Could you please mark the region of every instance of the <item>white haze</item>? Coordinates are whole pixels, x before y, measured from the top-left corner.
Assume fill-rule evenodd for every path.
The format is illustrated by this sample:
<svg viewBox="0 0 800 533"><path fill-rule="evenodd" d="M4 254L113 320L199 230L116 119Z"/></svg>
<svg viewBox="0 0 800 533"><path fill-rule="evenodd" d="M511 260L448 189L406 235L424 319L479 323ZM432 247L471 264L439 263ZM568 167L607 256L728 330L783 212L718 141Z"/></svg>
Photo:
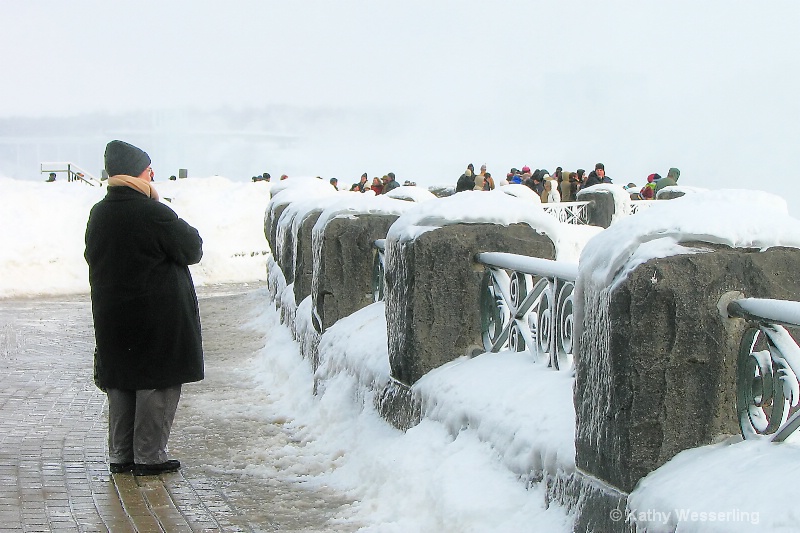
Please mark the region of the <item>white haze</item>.
<svg viewBox="0 0 800 533"><path fill-rule="evenodd" d="M588 169L601 160L616 183L643 183L648 174L680 167L682 185L713 189L745 187L776 191L788 198L791 213L800 215L797 189L781 185L798 167L800 105L794 91L800 81L800 59L795 51L800 8L796 2L671 1L459 2L448 1L358 2L199 1L112 3L90 0L69 1L0 2L1 46L0 118L38 117L42 119L30 136L48 136L47 117L100 113L112 124L96 132L96 147L82 164L99 174L106 135L126 130L113 122L118 113L216 110L223 116L282 105L339 113L319 123L299 118L254 129L301 136L293 147L271 150L257 145L244 154L235 140L216 137L188 140L188 132L155 123L161 137L127 137L158 157L163 146L202 146L184 158L157 157L167 175L181 167L242 180L258 173L335 176L349 183L366 170L372 178L394 170L401 182L407 179L426 185L455 182L467 163L486 163L497 178L513 167ZM5 160L0 159L0 173L23 179L40 179L34 157L23 172L3 167L14 164L14 144L8 144ZM21 133L5 131L0 142L13 143ZM41 152L39 161L53 160L54 154ZM222 130L211 120L203 129ZM66 149L61 158L74 160Z"/></svg>

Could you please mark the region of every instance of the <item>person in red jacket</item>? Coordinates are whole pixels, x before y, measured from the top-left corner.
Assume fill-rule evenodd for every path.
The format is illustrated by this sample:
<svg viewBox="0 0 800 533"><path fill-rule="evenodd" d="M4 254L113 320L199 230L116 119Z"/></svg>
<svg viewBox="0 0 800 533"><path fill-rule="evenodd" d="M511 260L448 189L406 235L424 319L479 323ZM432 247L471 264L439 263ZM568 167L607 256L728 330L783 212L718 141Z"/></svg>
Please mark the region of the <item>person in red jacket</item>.
<svg viewBox="0 0 800 533"><path fill-rule="evenodd" d="M648 200L653 200L655 196L656 181L661 177L657 174L650 174L647 179L647 184L642 188L640 192L643 199Z"/></svg>
<svg viewBox="0 0 800 533"><path fill-rule="evenodd" d="M372 182L371 189L376 195L380 195L383 191L383 185L381 181L378 177L374 177Z"/></svg>

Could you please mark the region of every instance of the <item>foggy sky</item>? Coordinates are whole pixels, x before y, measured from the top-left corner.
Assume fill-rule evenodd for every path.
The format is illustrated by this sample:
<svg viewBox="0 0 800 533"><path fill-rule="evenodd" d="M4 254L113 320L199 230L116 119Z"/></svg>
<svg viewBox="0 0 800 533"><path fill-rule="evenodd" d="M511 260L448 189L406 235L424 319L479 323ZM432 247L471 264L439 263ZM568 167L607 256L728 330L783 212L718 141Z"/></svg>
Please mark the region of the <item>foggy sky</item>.
<svg viewBox="0 0 800 533"><path fill-rule="evenodd" d="M0 3L0 19L6 22L0 37L0 117L67 115L176 108L243 109L282 104L320 108L372 109L389 118L382 136L366 135L354 120L310 143L292 169L310 175L359 176L366 161L378 167L370 175L395 170L399 177L456 180L468 162L487 163L497 177L512 166L590 168L601 160L614 181L643 183L649 173L680 167L683 186L775 188L774 179L797 168L800 65L796 35L800 17L800 4L790 1L623 1L481 2L477 1L329 2L226 1L128 2L46 1Z"/></svg>

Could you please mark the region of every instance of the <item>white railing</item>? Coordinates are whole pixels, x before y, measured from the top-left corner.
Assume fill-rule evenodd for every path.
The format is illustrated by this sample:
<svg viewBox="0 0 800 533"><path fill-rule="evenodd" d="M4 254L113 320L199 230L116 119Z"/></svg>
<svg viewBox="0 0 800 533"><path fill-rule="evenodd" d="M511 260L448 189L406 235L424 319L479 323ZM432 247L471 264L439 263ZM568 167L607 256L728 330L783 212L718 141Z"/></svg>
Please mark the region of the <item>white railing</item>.
<svg viewBox="0 0 800 533"><path fill-rule="evenodd" d="M103 186L102 182L76 164L69 162L42 162L40 165L40 171L42 174L57 173L66 173L68 182L79 181L94 186Z"/></svg>
<svg viewBox="0 0 800 533"><path fill-rule="evenodd" d="M573 335L574 331L573 302L573 293L578 270L577 264L497 252L489 252L476 254L476 261L487 267L481 294L481 311L484 348L492 353L504 349L531 354L536 361L544 363L558 370L569 370L573 368Z"/></svg>
<svg viewBox="0 0 800 533"><path fill-rule="evenodd" d="M800 383L797 378L800 373L800 348L784 326L800 327L800 302L768 299L742 298L731 302L726 306L727 316L749 320L741 341L737 367L737 409L741 431L744 438L768 438L774 442L782 442L800 426Z"/></svg>
<svg viewBox="0 0 800 533"><path fill-rule="evenodd" d="M577 201L575 202L568 202L548 203L542 204L543 210L556 218L562 223L579 225L589 223L588 216L588 205L592 202L588 201ZM654 201L642 200L632 200L625 208L626 214L632 215L637 213L654 205Z"/></svg>
<svg viewBox="0 0 800 533"><path fill-rule="evenodd" d="M588 224L588 209L589 201L582 201L578 202L568 202L546 203L541 205L545 212L553 216L563 223L579 225L580 224Z"/></svg>

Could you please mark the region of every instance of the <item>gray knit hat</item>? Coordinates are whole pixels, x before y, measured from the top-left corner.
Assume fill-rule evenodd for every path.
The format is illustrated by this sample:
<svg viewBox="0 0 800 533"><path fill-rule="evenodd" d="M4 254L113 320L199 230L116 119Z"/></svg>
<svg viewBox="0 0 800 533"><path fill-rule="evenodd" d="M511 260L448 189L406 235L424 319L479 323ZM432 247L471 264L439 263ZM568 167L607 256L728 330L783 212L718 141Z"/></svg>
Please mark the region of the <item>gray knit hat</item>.
<svg viewBox="0 0 800 533"><path fill-rule="evenodd" d="M151 164L151 160L147 153L137 147L123 141L117 140L113 140L107 144L104 156L105 158L105 169L109 176L121 175L125 175L137 177Z"/></svg>

